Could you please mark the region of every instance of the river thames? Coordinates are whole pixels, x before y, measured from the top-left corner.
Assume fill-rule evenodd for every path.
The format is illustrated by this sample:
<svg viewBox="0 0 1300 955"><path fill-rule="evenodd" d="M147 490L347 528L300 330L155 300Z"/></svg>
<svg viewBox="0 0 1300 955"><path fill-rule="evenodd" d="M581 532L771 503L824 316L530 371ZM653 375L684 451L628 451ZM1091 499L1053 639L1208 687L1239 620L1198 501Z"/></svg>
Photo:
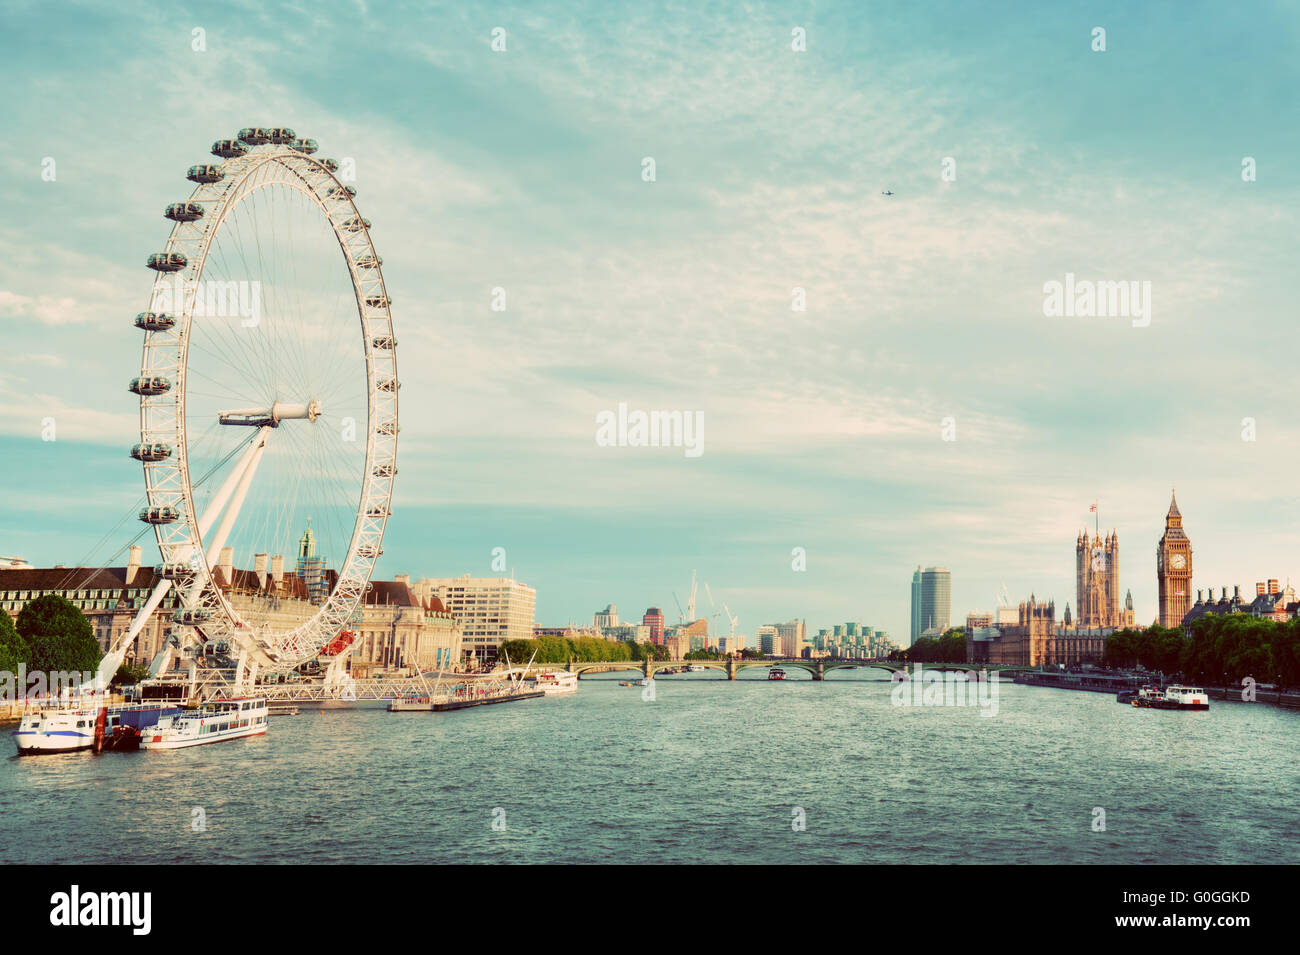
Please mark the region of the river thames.
<svg viewBox="0 0 1300 955"><path fill-rule="evenodd" d="M0 758L0 861L7 863L559 863L1300 863L1294 829L1300 804L1300 712L1214 700L1208 713L1139 710L1099 694L1000 684L997 715L985 717L977 707L895 706L883 671L837 671L818 684L796 669L785 683L769 683L752 669L733 683L707 672L659 678L651 702L612 674L588 675L575 696L531 700L449 713L388 713L381 708L314 711L273 719L265 737L175 751Z"/></svg>

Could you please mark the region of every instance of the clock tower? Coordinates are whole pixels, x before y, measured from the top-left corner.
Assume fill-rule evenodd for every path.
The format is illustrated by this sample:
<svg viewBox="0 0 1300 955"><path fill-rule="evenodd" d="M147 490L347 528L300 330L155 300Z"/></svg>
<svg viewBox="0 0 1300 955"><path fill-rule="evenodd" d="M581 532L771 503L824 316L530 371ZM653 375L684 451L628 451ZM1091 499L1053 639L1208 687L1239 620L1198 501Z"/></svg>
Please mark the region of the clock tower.
<svg viewBox="0 0 1300 955"><path fill-rule="evenodd" d="M1159 599L1159 623L1163 628L1178 628L1191 607L1192 552L1190 543L1182 527L1182 519L1174 497L1171 492L1171 504L1166 516L1165 529L1157 547L1157 568Z"/></svg>

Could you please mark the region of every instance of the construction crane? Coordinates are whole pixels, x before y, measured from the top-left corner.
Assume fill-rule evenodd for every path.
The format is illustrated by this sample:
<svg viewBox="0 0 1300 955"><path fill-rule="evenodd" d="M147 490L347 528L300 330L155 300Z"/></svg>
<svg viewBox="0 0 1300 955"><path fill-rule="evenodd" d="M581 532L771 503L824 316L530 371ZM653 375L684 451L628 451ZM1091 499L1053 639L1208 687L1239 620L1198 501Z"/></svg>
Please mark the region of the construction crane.
<svg viewBox="0 0 1300 955"><path fill-rule="evenodd" d="M707 594L713 612L710 617L709 630L709 635L716 635L716 618L720 613L716 608L716 604L712 596L710 587L705 581L706 596Z"/></svg>
<svg viewBox="0 0 1300 955"><path fill-rule="evenodd" d="M730 637L732 642L729 642L729 649L734 645L735 631L739 620L738 616L733 616L724 600L724 610L729 619L730 627Z"/></svg>
<svg viewBox="0 0 1300 955"><path fill-rule="evenodd" d="M692 573L692 581L690 594L688 604L688 612L689 618L688 623L693 623L695 620L697 588L696 572L693 568Z"/></svg>
<svg viewBox="0 0 1300 955"><path fill-rule="evenodd" d="M679 623L685 623L685 615L681 604L674 591L673 594L674 599L679 611Z"/></svg>

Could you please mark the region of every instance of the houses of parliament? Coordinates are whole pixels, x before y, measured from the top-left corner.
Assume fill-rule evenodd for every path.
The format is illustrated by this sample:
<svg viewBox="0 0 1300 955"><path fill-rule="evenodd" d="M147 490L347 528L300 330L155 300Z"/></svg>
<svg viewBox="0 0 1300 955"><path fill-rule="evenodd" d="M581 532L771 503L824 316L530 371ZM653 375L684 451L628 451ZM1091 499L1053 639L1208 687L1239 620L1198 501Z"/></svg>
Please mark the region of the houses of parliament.
<svg viewBox="0 0 1300 955"><path fill-rule="evenodd" d="M1034 596L1019 605L1017 619L995 627L967 628L967 657L969 662L1011 665L1075 664L1103 659L1106 638L1116 630L1136 626L1131 590L1127 591L1121 607L1119 595L1119 541L1114 529L1103 538L1098 528L1091 537L1085 529L1076 538L1076 592L1075 615L1067 603L1062 621L1057 625L1054 602L1038 602ZM1159 625L1170 628L1180 626L1192 608L1191 598L1192 552L1175 499L1172 494L1163 534L1157 546L1157 571L1159 595Z"/></svg>

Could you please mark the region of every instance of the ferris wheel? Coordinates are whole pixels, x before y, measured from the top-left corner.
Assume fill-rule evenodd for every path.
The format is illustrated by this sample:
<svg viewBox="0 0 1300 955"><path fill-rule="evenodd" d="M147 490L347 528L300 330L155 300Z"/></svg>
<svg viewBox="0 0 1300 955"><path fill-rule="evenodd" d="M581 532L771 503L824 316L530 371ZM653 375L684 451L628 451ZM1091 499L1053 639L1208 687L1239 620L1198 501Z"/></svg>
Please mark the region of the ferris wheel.
<svg viewBox="0 0 1300 955"><path fill-rule="evenodd" d="M253 666L281 670L315 659L345 631L369 584L390 514L398 429L396 342L380 260L355 201L356 190L341 179L339 162L316 157L317 143L286 128L249 127L212 145L216 161L192 165L186 177L196 185L187 199L167 205L164 214L173 224L167 244L146 260L155 277L148 308L134 319L143 339L141 367L128 389L140 397L140 439L129 452L143 467L148 504L137 516L154 529L161 556L155 589L105 661L115 669L130 642L164 599L179 647L224 646ZM284 602L267 582L287 579L295 589Z"/></svg>

